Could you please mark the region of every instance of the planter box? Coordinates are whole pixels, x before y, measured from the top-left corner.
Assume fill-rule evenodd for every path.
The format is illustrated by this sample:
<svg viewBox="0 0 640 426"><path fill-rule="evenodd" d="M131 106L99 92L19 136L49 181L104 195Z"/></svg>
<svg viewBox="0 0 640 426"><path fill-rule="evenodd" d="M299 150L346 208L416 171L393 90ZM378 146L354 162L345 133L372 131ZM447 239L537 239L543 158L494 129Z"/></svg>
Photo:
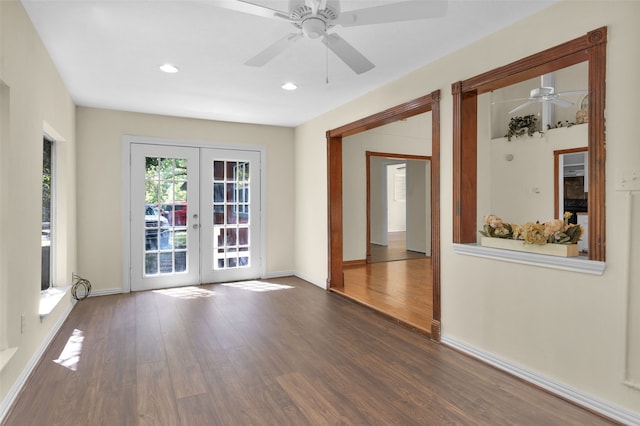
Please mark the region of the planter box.
<svg viewBox="0 0 640 426"><path fill-rule="evenodd" d="M547 244L543 245L531 244L526 244L520 240L504 239L498 238L482 237L480 244L485 247L511 250L525 252L554 256L569 257L578 256L579 253L578 244Z"/></svg>

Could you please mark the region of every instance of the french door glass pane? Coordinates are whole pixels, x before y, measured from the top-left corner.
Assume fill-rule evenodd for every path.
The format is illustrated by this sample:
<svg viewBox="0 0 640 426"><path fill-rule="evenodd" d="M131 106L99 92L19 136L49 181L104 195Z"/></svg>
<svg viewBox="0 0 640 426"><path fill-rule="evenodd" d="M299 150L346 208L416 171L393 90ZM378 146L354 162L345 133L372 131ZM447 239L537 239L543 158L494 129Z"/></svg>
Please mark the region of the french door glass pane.
<svg viewBox="0 0 640 426"><path fill-rule="evenodd" d="M188 241L187 236L187 160L180 158L170 158L146 157L145 166L145 260L144 272L145 276L156 275L164 275L187 272Z"/></svg>
<svg viewBox="0 0 640 426"><path fill-rule="evenodd" d="M230 269L251 266L251 260L249 255L250 237L249 229L250 221L249 213L250 163L243 161L213 161L213 175L211 204L213 209L213 242L214 246L213 255L213 262L214 270Z"/></svg>

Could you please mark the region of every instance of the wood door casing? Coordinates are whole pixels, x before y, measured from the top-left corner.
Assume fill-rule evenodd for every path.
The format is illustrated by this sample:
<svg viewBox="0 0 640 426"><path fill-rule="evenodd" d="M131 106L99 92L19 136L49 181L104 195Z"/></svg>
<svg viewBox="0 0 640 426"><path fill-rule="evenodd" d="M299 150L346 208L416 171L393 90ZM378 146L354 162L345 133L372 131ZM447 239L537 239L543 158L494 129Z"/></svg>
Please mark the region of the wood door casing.
<svg viewBox="0 0 640 426"><path fill-rule="evenodd" d="M440 341L441 329L440 273L440 91L438 90L429 94L326 132L327 142L328 214L328 277L327 288L340 291L344 290L343 263L343 221L342 190L342 148L343 138L352 135L426 112L432 112L431 181L431 246L433 269L433 312L431 324L431 339Z"/></svg>

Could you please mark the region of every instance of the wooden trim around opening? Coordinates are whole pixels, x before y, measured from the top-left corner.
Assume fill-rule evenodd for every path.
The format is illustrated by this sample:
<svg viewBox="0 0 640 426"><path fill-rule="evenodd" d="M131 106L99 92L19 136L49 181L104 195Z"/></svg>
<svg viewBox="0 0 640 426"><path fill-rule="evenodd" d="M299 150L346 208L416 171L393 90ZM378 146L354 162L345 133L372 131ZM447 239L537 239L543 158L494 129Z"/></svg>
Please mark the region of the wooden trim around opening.
<svg viewBox="0 0 640 426"><path fill-rule="evenodd" d="M592 31L583 36L512 63L460 82L452 83L453 110L453 243L476 243L477 235L477 99L478 95L582 62L588 62L589 71L588 82L589 99L588 138L589 158L588 162L589 184L588 214L589 230L589 259L605 262L605 126L606 52L607 28L603 27Z"/></svg>
<svg viewBox="0 0 640 426"><path fill-rule="evenodd" d="M419 114L431 111L432 115L431 178L431 242L433 278L433 312L431 328L431 338L436 341L440 341L441 319L440 288L440 105L440 91L436 91L424 96L326 132L327 141L328 213L328 289L344 291L343 263L342 180L342 148L343 138L352 135Z"/></svg>
<svg viewBox="0 0 640 426"><path fill-rule="evenodd" d="M344 261L343 264L343 268L355 266L363 266L367 264L368 263L367 259L357 259L355 260Z"/></svg>

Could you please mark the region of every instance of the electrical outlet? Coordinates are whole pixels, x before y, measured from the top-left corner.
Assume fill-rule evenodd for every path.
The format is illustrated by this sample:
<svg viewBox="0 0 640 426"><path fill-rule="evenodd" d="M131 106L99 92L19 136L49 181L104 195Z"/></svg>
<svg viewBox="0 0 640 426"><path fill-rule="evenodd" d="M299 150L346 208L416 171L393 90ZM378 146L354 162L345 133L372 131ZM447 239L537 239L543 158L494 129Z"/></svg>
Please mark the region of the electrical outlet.
<svg viewBox="0 0 640 426"><path fill-rule="evenodd" d="M25 331L26 327L26 315L27 314L23 313L21 315L21 321L20 323L21 328L20 330L22 335Z"/></svg>
<svg viewBox="0 0 640 426"><path fill-rule="evenodd" d="M640 170L620 170L618 176L616 188L619 191L640 191Z"/></svg>

